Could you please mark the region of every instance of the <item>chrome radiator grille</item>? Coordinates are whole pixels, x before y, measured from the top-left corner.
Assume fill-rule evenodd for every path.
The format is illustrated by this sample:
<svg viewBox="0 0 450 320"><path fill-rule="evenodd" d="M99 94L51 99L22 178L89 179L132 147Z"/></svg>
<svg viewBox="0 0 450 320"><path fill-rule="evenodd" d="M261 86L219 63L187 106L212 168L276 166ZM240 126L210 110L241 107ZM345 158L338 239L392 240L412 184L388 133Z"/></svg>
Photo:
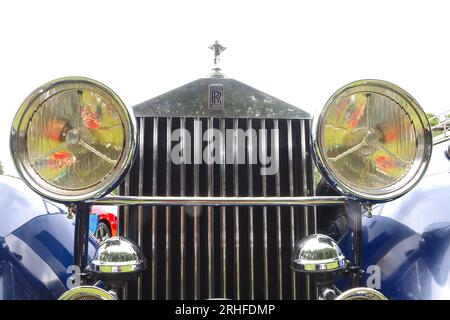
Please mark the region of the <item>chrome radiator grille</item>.
<svg viewBox="0 0 450 320"><path fill-rule="evenodd" d="M124 293L128 298L159 299L200 299L225 297L236 299L302 299L310 297L308 279L291 271L289 261L294 244L307 234L315 231L316 221L312 207L250 207L246 206L226 207L169 207L131 206L121 208L119 214L119 234L129 237L140 244L147 259L148 268L136 284L129 284ZM310 121L295 119L164 118L163 118L138 117L139 135L139 147L138 156L128 177L120 187L121 195L198 196L303 196L312 195L312 163L310 153ZM221 145L218 156L224 159L228 156L235 160L233 165L228 162L208 164L201 160L191 164L174 164L171 160L172 147L180 142L171 140L175 129L188 129L192 139L190 149L192 160L203 159L203 151L213 138L209 134L204 142L203 132L213 128L225 133L225 129L256 129L258 141L253 141L252 137L244 140L233 139L231 145ZM260 175L261 164L258 160L254 165L251 160L254 149L270 156L279 163L278 175ZM245 148L245 163L238 161L237 150ZM187 149L188 143L180 143L181 148ZM266 128L268 134L261 134L259 130ZM271 129L277 129L273 141Z"/></svg>

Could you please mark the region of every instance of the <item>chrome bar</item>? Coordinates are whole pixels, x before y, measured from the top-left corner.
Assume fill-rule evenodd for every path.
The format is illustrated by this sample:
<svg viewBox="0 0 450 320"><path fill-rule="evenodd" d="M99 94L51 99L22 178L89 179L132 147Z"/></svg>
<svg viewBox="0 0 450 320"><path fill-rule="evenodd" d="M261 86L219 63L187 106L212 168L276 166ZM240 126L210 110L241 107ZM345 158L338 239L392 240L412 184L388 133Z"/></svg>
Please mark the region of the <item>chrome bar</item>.
<svg viewBox="0 0 450 320"><path fill-rule="evenodd" d="M300 120L300 125L301 147L300 145L301 161L302 175L303 195L308 195L307 182L307 173L306 150L306 139L305 120ZM303 220L304 224L304 232L303 236L307 236L309 233L309 225L308 208L305 207L304 210ZM310 277L306 274L306 297L309 301L311 299L310 292Z"/></svg>
<svg viewBox="0 0 450 320"><path fill-rule="evenodd" d="M123 230L123 235L124 237L128 237L129 221L129 208L128 206L124 208ZM128 174L126 178L125 177L124 190L124 194L125 196L129 196L130 190L130 179Z"/></svg>
<svg viewBox="0 0 450 320"><path fill-rule="evenodd" d="M249 213L249 224L248 228L249 236L249 291L250 300L255 300L254 267L254 211L252 206L248 207ZM253 159L253 143L254 143L252 134L250 134L248 138L248 145L247 149L248 155L248 163L247 167L248 181L248 194L251 198L253 195L253 167L252 163L257 159ZM252 119L247 119L247 130L252 130Z"/></svg>
<svg viewBox="0 0 450 320"><path fill-rule="evenodd" d="M199 211L199 207L195 205L194 210L194 299L199 299L200 297L200 240ZM194 183L194 196L199 196L199 177L200 173L199 166L202 156L202 121L197 117L194 121L194 173L193 177Z"/></svg>
<svg viewBox="0 0 450 320"><path fill-rule="evenodd" d="M239 220L239 207L235 205L234 210L234 240L235 244L234 249L234 261L235 283L235 297L238 301L240 298L240 245ZM238 120L236 117L233 121L234 137L233 146L233 150L232 148L234 162L233 169L233 187L235 196L239 196L239 181L238 154L239 150L238 141Z"/></svg>
<svg viewBox="0 0 450 320"><path fill-rule="evenodd" d="M289 196L294 196L294 183L293 160L293 143L292 124L292 120L287 120L287 136L288 158L288 165L289 187ZM291 251L291 256L294 256L296 240L295 234L295 210L293 206L290 206L289 210L290 214L290 229ZM291 292L292 298L294 301L297 297L296 290L296 272L291 269Z"/></svg>
<svg viewBox="0 0 450 320"><path fill-rule="evenodd" d="M186 233L185 228L186 224L185 219L186 218L185 207L181 205L180 210L180 299L183 300L185 299L186 291L186 279L185 275L186 263ZM186 165L183 160L180 167L180 195L185 197L186 179ZM185 134L186 122L186 118L182 117L180 120L181 138L181 147L182 151L183 159L185 159L186 147L186 139Z"/></svg>
<svg viewBox="0 0 450 320"><path fill-rule="evenodd" d="M315 235L318 231L317 230L317 208L315 207L312 208L313 213L312 218L313 228L313 232ZM316 191L313 185L310 193L312 196L316 196ZM315 165L311 156L309 160L314 171ZM309 126L311 129L311 120L308 120ZM313 176L312 180L313 180L314 180L314 175L315 174L311 173L311 176ZM311 184L314 184L313 181L311 181ZM316 297L318 297L317 295Z"/></svg>
<svg viewBox="0 0 450 320"><path fill-rule="evenodd" d="M281 207L277 206L276 209L276 223L277 235L276 233L277 241L277 285L278 297L280 300L283 299L283 293L282 260L282 246L281 223ZM279 158L280 141L279 140L279 126L278 119L274 119L274 144L274 150L272 150L272 157L273 161L277 164L277 168L281 168L279 166L280 163ZM280 171L278 170L275 176L275 186L276 196L279 197L281 196L280 176Z"/></svg>
<svg viewBox="0 0 450 320"><path fill-rule="evenodd" d="M301 119L301 127L300 125L301 134L300 132L301 138L301 157L302 173L302 177L303 195L307 195L308 193L307 169L306 146L306 140L305 121ZM308 209L304 207L304 227L305 235L309 235L309 224Z"/></svg>
<svg viewBox="0 0 450 320"><path fill-rule="evenodd" d="M124 208L123 228L123 235L124 237L128 237L129 231L129 213L130 215L129 209L129 205ZM125 196L129 196L130 192L130 178L128 174L125 179L124 190L124 194ZM128 286L125 286L123 291L123 295L124 299L128 299Z"/></svg>
<svg viewBox="0 0 450 320"><path fill-rule="evenodd" d="M145 125L145 118L140 118L139 135L139 165L138 188L138 192L139 196L143 196L144 170L144 147ZM138 209L137 236L138 240L138 244L142 249L143 229L143 206L139 206ZM139 276L137 286L137 299L141 301L142 295L142 278L143 277Z"/></svg>
<svg viewBox="0 0 450 320"><path fill-rule="evenodd" d="M222 206L220 210L221 243L220 249L221 253L221 274L222 298L227 298L227 292L226 259L227 256L226 251L227 246L226 241L227 236L226 233L226 208ZM220 193L222 198L226 199L226 185L225 178L226 172L225 149L225 134L226 130L225 125L225 120L223 117L220 121L220 131L222 135L220 151L221 164L220 165ZM237 205L234 202L233 205Z"/></svg>
<svg viewBox="0 0 450 320"><path fill-rule="evenodd" d="M166 222L166 231L165 254L166 271L165 276L165 284L166 300L171 299L171 207L167 205L165 214ZM172 122L172 118L167 118L166 151L166 196L171 196L171 144Z"/></svg>
<svg viewBox="0 0 450 320"><path fill-rule="evenodd" d="M269 298L269 283L268 260L268 241L267 218L267 207L263 207L263 255L264 293L265 299L268 300ZM261 146L261 152L263 157L267 157L267 135L265 123L265 119L261 119L261 127L262 137L260 137ZM267 183L266 176L262 174L262 193L263 197L267 197Z"/></svg>
<svg viewBox="0 0 450 320"><path fill-rule="evenodd" d="M207 212L208 212L207 222L208 226L207 234L208 248L208 298L210 299L214 297L214 232L214 209L212 206L208 206ZM208 197L212 197L214 194L214 170L211 152L208 149L208 169L207 173L208 177ZM213 128L213 118L208 118L208 145L213 144L213 136L212 132Z"/></svg>
<svg viewBox="0 0 450 320"><path fill-rule="evenodd" d="M151 261L152 269L152 273L151 277L152 281L152 290L151 295L153 300L157 298L157 207L153 205L152 210L152 257ZM153 156L152 179L152 195L155 196L157 195L157 184L158 162L158 118L153 118Z"/></svg>
<svg viewBox="0 0 450 320"><path fill-rule="evenodd" d="M97 205L116 205L120 206L135 205L170 206L312 206L323 205L321 206L341 205L345 204L348 198L344 196L326 196L304 197L228 197L223 196L217 197L193 197L187 196L183 197L169 196L153 196L149 197L129 196L109 196L102 198L85 201Z"/></svg>

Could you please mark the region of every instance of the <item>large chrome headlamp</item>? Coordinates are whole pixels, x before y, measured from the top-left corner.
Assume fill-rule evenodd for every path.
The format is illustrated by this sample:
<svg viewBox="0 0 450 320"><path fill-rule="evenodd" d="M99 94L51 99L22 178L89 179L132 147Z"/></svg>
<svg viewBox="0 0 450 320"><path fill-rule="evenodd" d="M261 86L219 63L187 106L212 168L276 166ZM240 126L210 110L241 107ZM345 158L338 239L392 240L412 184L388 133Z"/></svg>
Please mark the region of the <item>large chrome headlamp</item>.
<svg viewBox="0 0 450 320"><path fill-rule="evenodd" d="M76 202L90 198L103 196L118 184L130 166L135 150L136 136L134 120L121 100L112 90L100 83L86 78L73 77L54 80L37 89L23 102L13 121L10 144L13 159L19 174L32 189L45 197L62 202Z"/></svg>
<svg viewBox="0 0 450 320"><path fill-rule="evenodd" d="M328 101L319 116L314 119L313 141L316 163L323 176L340 192L355 199L376 202L392 200L406 193L419 181L425 172L432 153L432 141L431 130L425 113L417 102L404 90L390 83L377 80L362 80L351 83L337 91Z"/></svg>

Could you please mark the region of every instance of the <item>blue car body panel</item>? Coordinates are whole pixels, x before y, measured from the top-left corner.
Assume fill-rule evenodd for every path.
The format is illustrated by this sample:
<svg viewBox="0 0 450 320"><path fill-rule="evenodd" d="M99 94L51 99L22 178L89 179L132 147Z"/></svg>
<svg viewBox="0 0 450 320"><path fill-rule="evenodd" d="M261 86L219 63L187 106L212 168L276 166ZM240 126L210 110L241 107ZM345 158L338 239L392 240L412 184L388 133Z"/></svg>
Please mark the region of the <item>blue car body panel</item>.
<svg viewBox="0 0 450 320"><path fill-rule="evenodd" d="M381 276L380 281L380 289L389 299L450 299L450 170L450 163L443 151L447 149L448 143L435 146L432 159L427 174L417 186L407 194L396 200L378 206L373 209L373 218L363 217L363 232L362 257L364 271L373 270L373 266L377 266ZM349 232L340 240L340 245L347 257L351 257L351 233ZM372 274L366 272L362 280L362 285L374 285Z"/></svg>
<svg viewBox="0 0 450 320"><path fill-rule="evenodd" d="M0 177L0 184L0 240L0 299L57 299L67 288L66 284L69 276L68 267L73 265L74 233L74 220L67 219L65 212L57 205L46 201L30 191L23 182L16 178ZM96 239L90 236L89 247L89 260L98 246Z"/></svg>

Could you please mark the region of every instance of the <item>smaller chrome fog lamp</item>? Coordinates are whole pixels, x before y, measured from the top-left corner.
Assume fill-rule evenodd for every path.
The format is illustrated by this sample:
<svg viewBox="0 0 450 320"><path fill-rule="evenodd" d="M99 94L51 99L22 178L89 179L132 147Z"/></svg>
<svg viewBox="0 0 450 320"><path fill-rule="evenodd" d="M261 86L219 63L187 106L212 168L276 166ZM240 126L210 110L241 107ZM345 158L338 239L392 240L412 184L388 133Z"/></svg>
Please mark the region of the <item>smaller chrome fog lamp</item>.
<svg viewBox="0 0 450 320"><path fill-rule="evenodd" d="M71 289L62 294L57 300L116 300L116 298L113 294L106 291L98 287L92 286L80 286Z"/></svg>
<svg viewBox="0 0 450 320"><path fill-rule="evenodd" d="M291 268L295 271L309 273L318 273L338 271L344 268L346 264L346 259L336 242L328 236L321 234L314 234L305 238L296 246L293 257L291 259Z"/></svg>
<svg viewBox="0 0 450 320"><path fill-rule="evenodd" d="M133 242L120 236L110 238L101 243L95 254L90 266L90 271L95 279L101 280L111 284L116 287L121 287L124 281L135 280L140 273L147 267L141 249Z"/></svg>

